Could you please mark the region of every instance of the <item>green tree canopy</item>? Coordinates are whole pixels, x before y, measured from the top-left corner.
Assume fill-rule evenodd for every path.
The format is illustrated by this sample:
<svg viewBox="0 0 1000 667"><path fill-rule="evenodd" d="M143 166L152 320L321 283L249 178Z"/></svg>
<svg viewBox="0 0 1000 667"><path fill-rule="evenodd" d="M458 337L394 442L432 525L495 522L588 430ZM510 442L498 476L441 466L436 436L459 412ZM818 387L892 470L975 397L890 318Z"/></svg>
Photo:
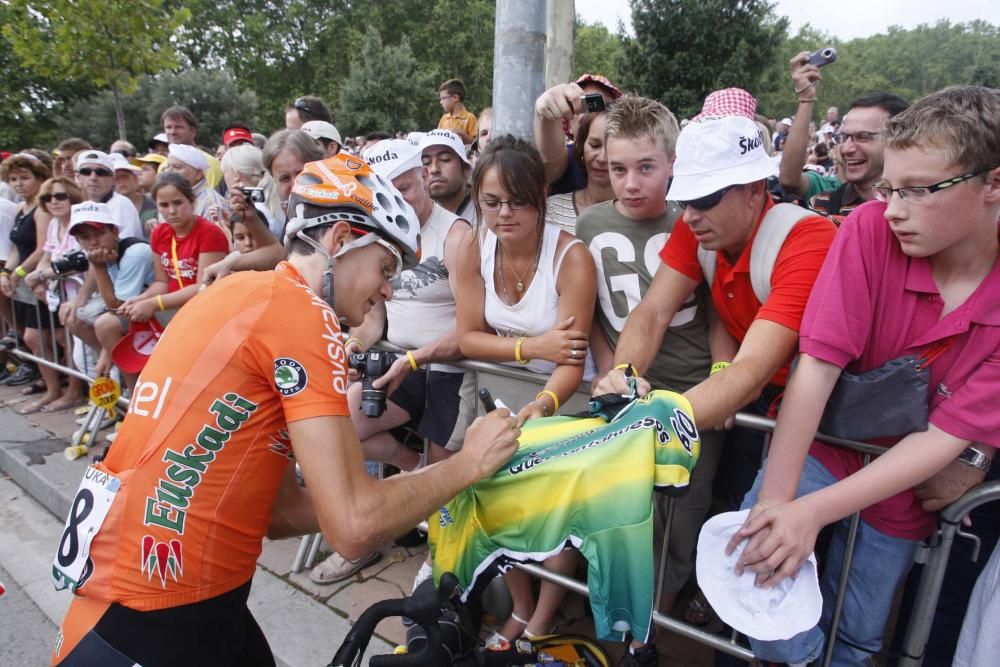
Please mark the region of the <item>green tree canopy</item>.
<svg viewBox="0 0 1000 667"><path fill-rule="evenodd" d="M61 79L99 88L108 88L114 93L118 136L127 137L120 95L134 91L140 74L153 74L177 64L170 37L190 14L184 9L165 11L162 0L103 0L99 2L68 0L6 0L10 10L8 23L3 26L3 33L24 66L40 77Z"/></svg>
<svg viewBox="0 0 1000 667"><path fill-rule="evenodd" d="M586 73L597 74L602 74L618 86L620 82L619 61L622 56L622 40L617 35L613 34L602 24L582 21L578 15L574 39L574 52L573 75L574 79Z"/></svg>
<svg viewBox="0 0 1000 667"><path fill-rule="evenodd" d="M774 16L771 3L764 0L631 0L634 37L625 36L621 68L623 85L663 102L681 117L697 113L705 96L716 89L737 86L750 90L758 88L768 67L772 65L788 24L787 19Z"/></svg>

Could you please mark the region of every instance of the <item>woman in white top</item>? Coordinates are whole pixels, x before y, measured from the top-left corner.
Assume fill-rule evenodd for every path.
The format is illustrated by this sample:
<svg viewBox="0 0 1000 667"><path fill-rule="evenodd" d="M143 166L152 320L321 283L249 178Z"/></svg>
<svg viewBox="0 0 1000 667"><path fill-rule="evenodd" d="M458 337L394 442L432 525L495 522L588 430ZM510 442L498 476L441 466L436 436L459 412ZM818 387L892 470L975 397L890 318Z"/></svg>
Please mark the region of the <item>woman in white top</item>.
<svg viewBox="0 0 1000 667"><path fill-rule="evenodd" d="M574 145L573 157L587 175L586 187L573 192L553 195L548 198L544 222L557 226L564 231L575 235L576 220L583 211L593 205L613 199L614 195L611 185L604 143L606 112L585 114L579 125L577 140Z"/></svg>
<svg viewBox="0 0 1000 667"><path fill-rule="evenodd" d="M570 235L544 223L546 184L544 166L537 150L527 142L508 135L492 140L479 159L472 175L472 194L479 222L474 233L466 235L459 250L455 296L460 350L468 358L522 365L549 377L542 391L517 412L522 420L554 414L581 384L596 296L596 271L588 249ZM514 598L514 612L493 641L508 641L520 636L546 633L564 592L560 587L543 581L537 605L527 575L514 569L504 576ZM546 567L567 574L575 568L576 559L572 552L564 552L545 561Z"/></svg>

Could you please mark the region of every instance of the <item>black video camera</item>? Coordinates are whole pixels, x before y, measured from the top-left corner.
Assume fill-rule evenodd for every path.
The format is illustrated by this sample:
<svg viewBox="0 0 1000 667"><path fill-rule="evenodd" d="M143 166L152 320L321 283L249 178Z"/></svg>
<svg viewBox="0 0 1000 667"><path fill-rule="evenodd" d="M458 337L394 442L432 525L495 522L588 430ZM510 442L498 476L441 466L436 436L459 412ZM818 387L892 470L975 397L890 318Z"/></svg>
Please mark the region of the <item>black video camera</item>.
<svg viewBox="0 0 1000 667"><path fill-rule="evenodd" d="M372 385L373 381L380 377L390 368L397 358L396 354L375 350L367 352L349 354L349 367L358 372L362 379L361 410L368 418L376 418L381 416L386 408L386 390L373 388Z"/></svg>
<svg viewBox="0 0 1000 667"><path fill-rule="evenodd" d="M60 276L70 274L85 272L89 267L89 263L85 253L81 250L75 250L68 253L61 259L53 261L51 264L53 272Z"/></svg>

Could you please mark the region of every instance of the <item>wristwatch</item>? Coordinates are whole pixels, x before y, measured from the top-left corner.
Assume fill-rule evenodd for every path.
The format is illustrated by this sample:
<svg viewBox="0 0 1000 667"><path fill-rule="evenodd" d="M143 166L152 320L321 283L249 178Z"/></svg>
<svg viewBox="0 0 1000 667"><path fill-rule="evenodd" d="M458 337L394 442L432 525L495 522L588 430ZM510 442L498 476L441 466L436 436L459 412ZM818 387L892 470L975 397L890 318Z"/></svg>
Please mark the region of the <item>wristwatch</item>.
<svg viewBox="0 0 1000 667"><path fill-rule="evenodd" d="M983 452L973 447L968 447L962 452L958 458L959 461L974 468L985 472L989 470L993 461Z"/></svg>

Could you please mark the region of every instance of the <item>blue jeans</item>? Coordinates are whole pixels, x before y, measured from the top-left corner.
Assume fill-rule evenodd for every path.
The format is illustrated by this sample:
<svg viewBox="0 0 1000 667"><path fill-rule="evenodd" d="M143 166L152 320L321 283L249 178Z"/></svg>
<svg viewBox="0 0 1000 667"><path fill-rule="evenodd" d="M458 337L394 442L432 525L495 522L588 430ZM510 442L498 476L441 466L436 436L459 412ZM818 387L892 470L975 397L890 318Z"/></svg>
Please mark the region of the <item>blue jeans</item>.
<svg viewBox="0 0 1000 667"><path fill-rule="evenodd" d="M895 592L912 565L916 541L888 536L861 520L859 528L833 655L832 666L852 667L869 664L870 657L881 649L885 625L890 612ZM810 662L822 656L826 639L823 628L829 628L846 547L850 517L837 523L827 554L820 586L823 598L823 612L818 625L787 640L765 641L749 640L755 657L774 662ZM822 464L810 456L806 459L796 494L800 497L831 485L837 481ZM763 478L763 468L742 503L742 509L749 509L756 501Z"/></svg>

